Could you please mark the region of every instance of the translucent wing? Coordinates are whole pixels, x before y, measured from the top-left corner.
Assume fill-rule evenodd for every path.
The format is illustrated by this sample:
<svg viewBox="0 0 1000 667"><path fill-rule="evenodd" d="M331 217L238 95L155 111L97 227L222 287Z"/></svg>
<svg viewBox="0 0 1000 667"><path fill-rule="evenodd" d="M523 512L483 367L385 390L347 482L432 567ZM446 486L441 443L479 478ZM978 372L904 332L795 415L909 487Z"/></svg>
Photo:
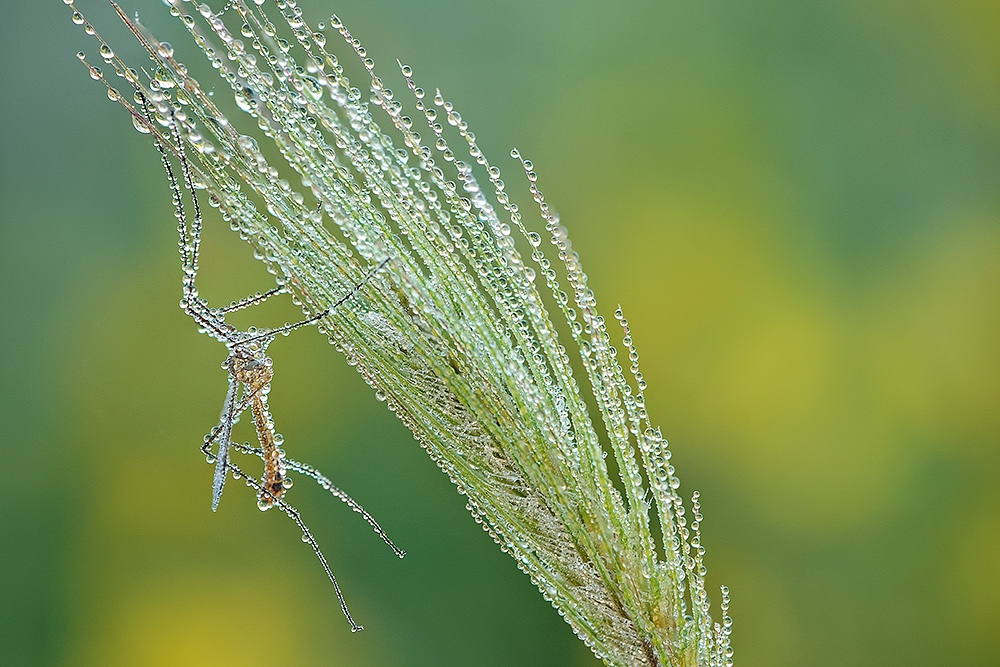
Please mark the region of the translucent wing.
<svg viewBox="0 0 1000 667"><path fill-rule="evenodd" d="M228 451L231 440L232 427L235 421L235 409L238 384L234 377L230 376L229 383L219 426L216 432L216 438L218 445L212 492L212 511L217 510L227 475Z"/></svg>

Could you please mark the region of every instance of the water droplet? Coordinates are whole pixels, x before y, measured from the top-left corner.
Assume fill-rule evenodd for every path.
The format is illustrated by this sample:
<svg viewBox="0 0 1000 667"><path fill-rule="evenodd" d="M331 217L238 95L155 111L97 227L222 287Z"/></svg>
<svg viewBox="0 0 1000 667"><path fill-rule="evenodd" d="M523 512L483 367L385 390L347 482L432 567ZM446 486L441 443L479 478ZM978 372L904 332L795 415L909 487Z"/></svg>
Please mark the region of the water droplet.
<svg viewBox="0 0 1000 667"><path fill-rule="evenodd" d="M157 51L158 55L165 59L173 58L174 50L172 46L169 42L161 42L158 44Z"/></svg>
<svg viewBox="0 0 1000 667"><path fill-rule="evenodd" d="M166 89L172 88L176 85L174 81L166 70L162 68L157 68L154 75L154 80L161 88Z"/></svg>

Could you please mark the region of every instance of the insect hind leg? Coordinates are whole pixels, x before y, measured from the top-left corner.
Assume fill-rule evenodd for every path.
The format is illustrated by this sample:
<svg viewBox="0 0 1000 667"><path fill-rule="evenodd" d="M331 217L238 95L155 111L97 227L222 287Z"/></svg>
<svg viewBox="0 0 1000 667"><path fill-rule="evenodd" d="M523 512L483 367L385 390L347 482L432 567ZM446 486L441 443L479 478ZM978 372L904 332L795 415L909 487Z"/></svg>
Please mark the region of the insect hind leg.
<svg viewBox="0 0 1000 667"><path fill-rule="evenodd" d="M302 463L289 459L285 459L285 468L312 478L324 489L347 505L354 511L361 515L364 519L399 558L405 557L405 552L394 544L386 533L370 514L358 503L345 492L334 485L331 480L310 465Z"/></svg>
<svg viewBox="0 0 1000 667"><path fill-rule="evenodd" d="M311 546L333 586L342 610L350 625L352 632L363 630L363 626L359 625L352 617L340 587L318 543L302 519L298 510L282 499L274 499L274 504L280 508L287 516L293 520L302 532L302 541ZM257 480L245 474L236 464L226 461L225 466L226 470L244 479L245 483L256 491L258 495L263 494L266 490ZM236 446L243 451L254 449L244 446Z"/></svg>
<svg viewBox="0 0 1000 667"><path fill-rule="evenodd" d="M364 519L399 558L405 557L405 552L394 544L383 529L377 522L361 505L345 492L334 485L332 481L311 465L285 458L283 464L286 471L293 471L313 479L325 490L348 506L354 511L361 515ZM251 454L263 459L264 455L262 449L234 443L233 448L242 453Z"/></svg>

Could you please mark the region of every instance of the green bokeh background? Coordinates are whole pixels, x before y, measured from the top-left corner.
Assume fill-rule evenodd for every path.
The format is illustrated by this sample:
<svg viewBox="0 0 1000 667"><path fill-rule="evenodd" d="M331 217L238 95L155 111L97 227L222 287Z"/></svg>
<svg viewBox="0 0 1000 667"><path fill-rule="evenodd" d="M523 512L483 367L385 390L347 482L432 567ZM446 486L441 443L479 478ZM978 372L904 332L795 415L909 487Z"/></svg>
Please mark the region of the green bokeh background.
<svg viewBox="0 0 1000 667"><path fill-rule="evenodd" d="M646 402L672 444L684 492L702 491L711 586L730 585L737 665L1000 665L1000 74L1000 4L983 0L861 0L834 2L691 0L512 2L304 1L313 23L336 11L387 71L396 56L413 65L424 87L442 86L500 165L513 144L534 160L548 199L560 210L607 315L619 301L629 316L650 387ZM311 329L274 343L273 411L290 453L324 470L371 511L410 555L399 562L353 514L301 483L294 491L366 631L352 636L318 565L292 524L275 513L260 515L248 490L233 484L215 516L209 509L210 470L196 448L218 415L225 386L223 347L197 332L176 306L181 291L169 197L154 151L73 57L76 50L97 51L60 2L3 2L0 43L0 223L3 251L0 550L0 663L7 665L596 665L566 624L466 514L462 498L342 358ZM271 285L236 237L216 224L206 231L202 293L223 302ZM82 0L79 6L118 44L129 44L104 5ZM159 1L126 0L148 24L174 29ZM242 323L279 323L296 316L288 304L271 304Z"/></svg>

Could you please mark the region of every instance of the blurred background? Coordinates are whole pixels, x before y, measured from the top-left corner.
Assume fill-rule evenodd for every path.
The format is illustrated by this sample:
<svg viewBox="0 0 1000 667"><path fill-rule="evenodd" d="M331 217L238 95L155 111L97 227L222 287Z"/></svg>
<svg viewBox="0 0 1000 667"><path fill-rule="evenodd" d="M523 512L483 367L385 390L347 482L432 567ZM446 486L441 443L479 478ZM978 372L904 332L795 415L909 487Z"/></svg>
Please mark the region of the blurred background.
<svg viewBox="0 0 1000 667"><path fill-rule="evenodd" d="M518 189L507 152L514 144L533 160L548 199L562 213L606 316L621 302L640 350L650 412L670 440L684 495L702 491L710 584L731 586L736 661L741 667L811 665L1000 665L1000 36L1000 4L979 0L797 2L786 0L476 2L391 0L302 1L313 24L336 11L386 72L407 61L425 88L441 86ZM275 513L260 514L248 489L232 483L216 515L209 510L211 471L197 447L217 418L226 385L223 346L201 335L179 309L180 282L170 198L155 151L73 57L82 48L97 62L97 49L59 3L5 3L0 31L0 237L2 248L0 423L4 486L0 507L0 663L12 665L597 665L566 624L464 510L464 500L343 359L313 329L276 341L272 409L290 455L317 465L370 510L409 556L400 562L355 515L301 482L295 500L328 555L363 632L352 636L322 571L292 523ZM216 224L205 231L202 294L219 304L273 284L235 236ZM124 0L123 6L173 42L182 61L198 59L159 1ZM82 0L79 5L116 46L131 46L104 3ZM296 317L289 303L275 303L239 322L274 325Z"/></svg>

